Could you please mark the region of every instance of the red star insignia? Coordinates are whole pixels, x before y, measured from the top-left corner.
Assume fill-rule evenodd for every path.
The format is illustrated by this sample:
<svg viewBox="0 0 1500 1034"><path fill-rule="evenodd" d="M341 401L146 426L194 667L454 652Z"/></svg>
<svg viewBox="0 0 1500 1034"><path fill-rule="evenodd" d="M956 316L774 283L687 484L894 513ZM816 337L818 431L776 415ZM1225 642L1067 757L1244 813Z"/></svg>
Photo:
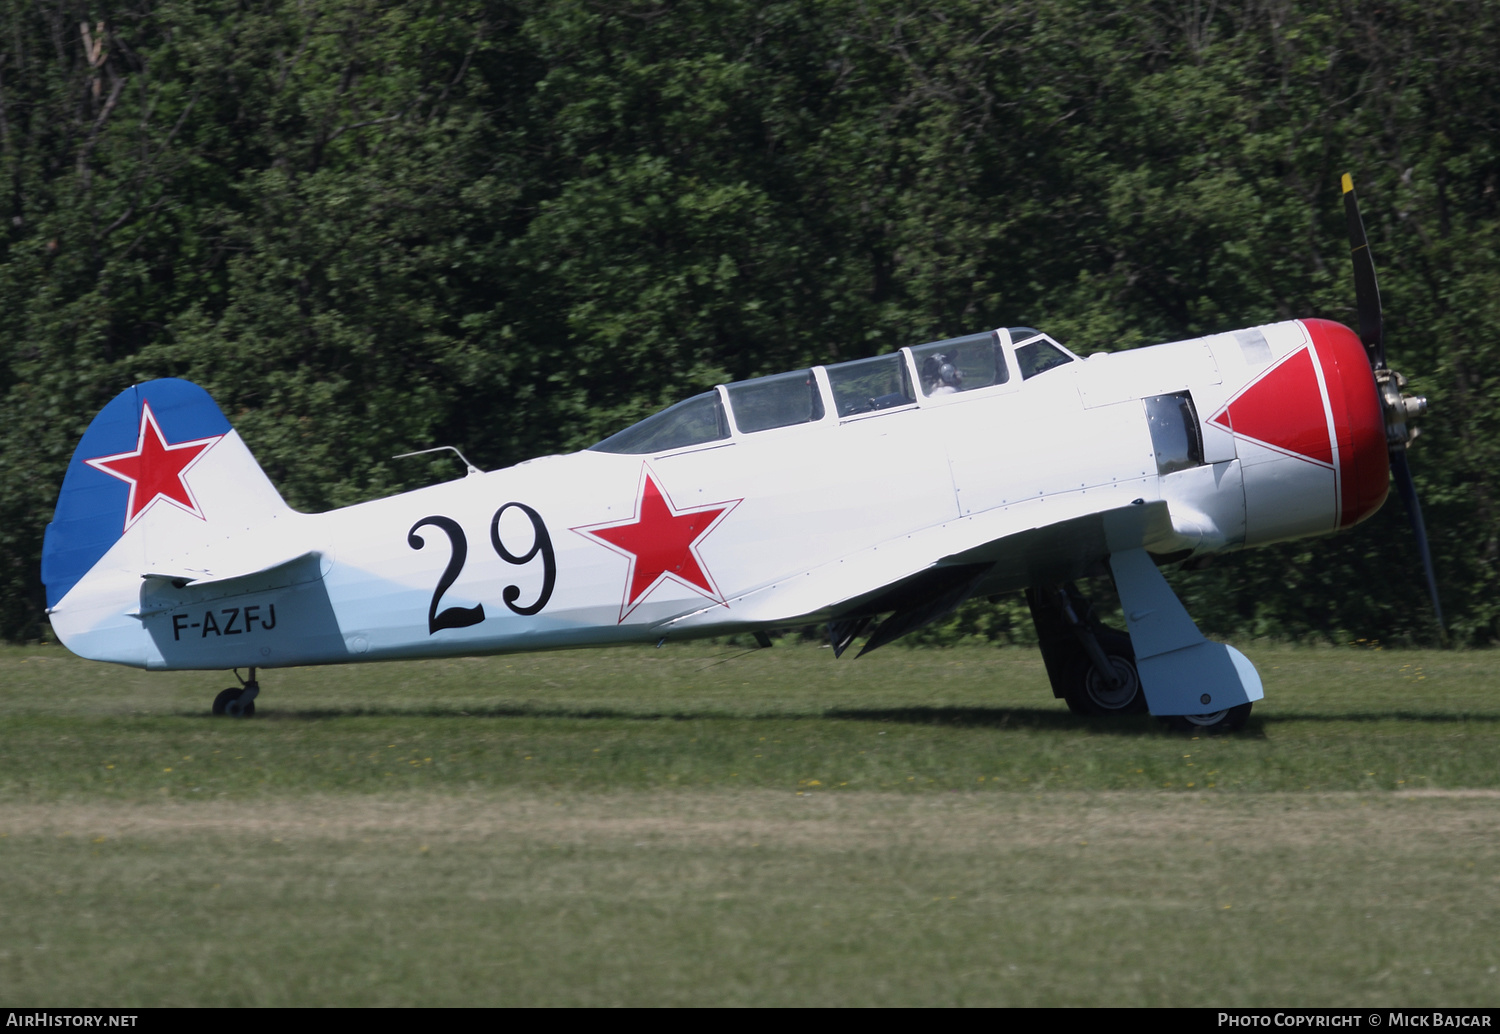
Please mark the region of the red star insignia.
<svg viewBox="0 0 1500 1034"><path fill-rule="evenodd" d="M159 497L201 519L206 519L183 476L205 451L225 436L221 435L173 444L167 442L147 402L143 407L136 451L84 460L87 465L131 485L124 526L127 530Z"/></svg>
<svg viewBox="0 0 1500 1034"><path fill-rule="evenodd" d="M732 500L679 509L661 489L654 474L644 463L635 515L627 520L572 529L629 558L630 562L619 619L620 623L659 585L670 579L721 604L725 602L698 552L699 543L743 500Z"/></svg>

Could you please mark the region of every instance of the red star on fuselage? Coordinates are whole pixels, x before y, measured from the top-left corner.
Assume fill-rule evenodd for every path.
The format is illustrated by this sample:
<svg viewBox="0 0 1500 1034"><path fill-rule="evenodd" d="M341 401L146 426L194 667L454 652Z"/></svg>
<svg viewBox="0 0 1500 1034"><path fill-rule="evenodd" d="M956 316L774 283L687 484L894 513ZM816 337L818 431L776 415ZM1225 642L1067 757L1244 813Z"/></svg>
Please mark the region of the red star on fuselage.
<svg viewBox="0 0 1500 1034"><path fill-rule="evenodd" d="M124 526L127 530L159 497L201 519L205 518L183 476L205 451L224 437L223 435L172 444L167 442L147 402L143 407L136 451L84 460L85 464L131 485Z"/></svg>
<svg viewBox="0 0 1500 1034"><path fill-rule="evenodd" d="M643 466L636 515L627 521L572 529L628 557L631 561L619 619L621 623L663 580L673 580L719 603L724 602L698 551L698 545L741 500L732 500L679 510L660 488L652 472Z"/></svg>

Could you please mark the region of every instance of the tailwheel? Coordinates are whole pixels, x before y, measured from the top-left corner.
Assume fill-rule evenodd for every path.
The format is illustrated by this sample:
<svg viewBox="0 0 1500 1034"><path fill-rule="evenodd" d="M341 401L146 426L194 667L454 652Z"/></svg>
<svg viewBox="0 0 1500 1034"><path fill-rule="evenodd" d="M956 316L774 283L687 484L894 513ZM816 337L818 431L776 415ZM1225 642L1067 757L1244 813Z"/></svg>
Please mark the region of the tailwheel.
<svg viewBox="0 0 1500 1034"><path fill-rule="evenodd" d="M244 690L240 687L231 687L222 691L215 697L212 707L212 713L216 716L247 717L253 716L255 708L253 701L242 705L241 700Z"/></svg>
<svg viewBox="0 0 1500 1034"><path fill-rule="evenodd" d="M242 680L241 687L230 687L217 694L212 704L212 714L216 716L243 717L248 718L255 714L255 700L259 693L259 686L255 676L255 669L251 668L248 680ZM238 678L237 669L234 675Z"/></svg>
<svg viewBox="0 0 1500 1034"><path fill-rule="evenodd" d="M1226 733L1239 731L1246 724L1253 704L1248 702L1228 709L1197 715L1184 715L1164 717L1163 721L1171 730L1198 733Z"/></svg>

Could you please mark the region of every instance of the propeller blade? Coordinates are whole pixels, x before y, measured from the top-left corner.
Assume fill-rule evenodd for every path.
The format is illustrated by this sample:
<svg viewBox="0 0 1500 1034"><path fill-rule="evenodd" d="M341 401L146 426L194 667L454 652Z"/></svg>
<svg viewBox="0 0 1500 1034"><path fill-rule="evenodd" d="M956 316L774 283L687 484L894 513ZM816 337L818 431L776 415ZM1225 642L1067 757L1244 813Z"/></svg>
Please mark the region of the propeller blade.
<svg viewBox="0 0 1500 1034"><path fill-rule="evenodd" d="M1391 451L1390 462L1396 485L1411 522L1423 564L1432 605L1442 644L1447 645L1446 631L1439 598L1434 569L1420 506L1405 449L1396 449Z"/></svg>
<svg viewBox="0 0 1500 1034"><path fill-rule="evenodd" d="M1357 296L1359 335L1369 354L1373 369L1382 369L1386 367L1383 337L1383 317L1376 273L1351 177L1347 172L1341 179Z"/></svg>

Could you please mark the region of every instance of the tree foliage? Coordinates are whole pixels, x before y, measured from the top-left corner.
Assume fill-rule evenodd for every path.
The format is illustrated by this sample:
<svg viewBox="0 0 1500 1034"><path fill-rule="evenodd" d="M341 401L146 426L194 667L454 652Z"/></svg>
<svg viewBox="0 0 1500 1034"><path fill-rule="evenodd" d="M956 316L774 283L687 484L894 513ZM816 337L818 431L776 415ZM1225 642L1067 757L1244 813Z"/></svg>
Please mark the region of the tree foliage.
<svg viewBox="0 0 1500 1034"><path fill-rule="evenodd" d="M422 483L435 469L390 455L436 443L458 443L485 467L581 446L711 383L1004 324L1042 325L1080 352L1136 346L1295 316L1354 317L1337 175L1356 174L1379 267L1393 361L1433 403L1413 458L1455 633L1476 644L1499 636L1500 277L1495 230L1500 222L1500 9L1478 0L1311 3L1288 0L1060 0L675 4L653 0L471 0L395 5L359 0L134 1L0 0L0 394L0 633L19 639L41 632L40 541L71 449L98 408L129 382L183 375L209 388L294 506L336 506ZM1204 628L1219 634L1427 639L1431 634L1411 535L1396 503L1350 535L1247 553L1175 581ZM1012 635L1016 614L974 606L943 634Z"/></svg>

